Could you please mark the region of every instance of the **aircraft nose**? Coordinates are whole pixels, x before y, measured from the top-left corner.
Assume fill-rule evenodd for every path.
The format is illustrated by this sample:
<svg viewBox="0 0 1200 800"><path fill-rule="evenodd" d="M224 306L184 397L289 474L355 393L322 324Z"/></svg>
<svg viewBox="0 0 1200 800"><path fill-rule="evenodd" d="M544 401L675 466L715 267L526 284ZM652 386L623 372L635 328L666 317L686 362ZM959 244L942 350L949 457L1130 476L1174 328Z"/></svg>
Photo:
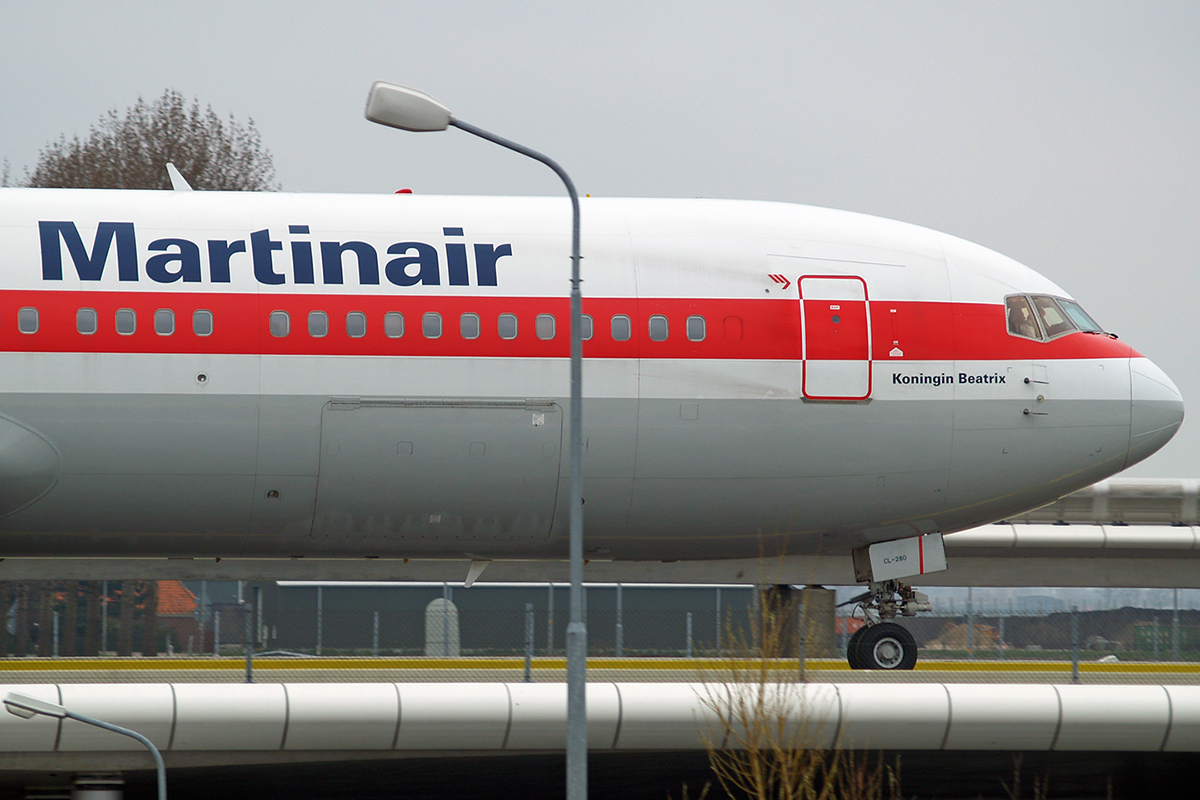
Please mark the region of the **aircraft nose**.
<svg viewBox="0 0 1200 800"><path fill-rule="evenodd" d="M1127 467L1146 458L1164 446L1175 434L1182 422L1184 415L1184 407L1182 397L1176 385L1157 365L1145 358L1131 358L1130 363L1131 395L1132 400L1130 442Z"/></svg>

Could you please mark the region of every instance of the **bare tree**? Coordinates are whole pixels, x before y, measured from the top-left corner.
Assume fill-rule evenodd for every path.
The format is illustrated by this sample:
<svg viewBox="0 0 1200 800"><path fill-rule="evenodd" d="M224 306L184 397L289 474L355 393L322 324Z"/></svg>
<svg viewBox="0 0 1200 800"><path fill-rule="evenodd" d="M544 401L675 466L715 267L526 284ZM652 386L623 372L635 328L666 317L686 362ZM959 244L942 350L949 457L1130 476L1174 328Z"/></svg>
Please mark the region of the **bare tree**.
<svg viewBox="0 0 1200 800"><path fill-rule="evenodd" d="M251 119L244 126L232 116L223 121L209 105L203 110L195 99L189 106L180 92L168 89L153 104L140 99L121 116L114 108L92 127L86 139L61 137L41 150L37 165L25 182L29 187L62 188L171 189L166 164L171 161L195 189L257 191L277 190L273 161Z"/></svg>
<svg viewBox="0 0 1200 800"><path fill-rule="evenodd" d="M705 685L700 696L711 725L703 735L717 786L729 796L759 800L900 800L899 760L894 768L885 765L882 759L844 749L836 733L839 715L834 713L835 697L827 688L795 681L800 629L809 629L798 601L799 594L773 589L763 593L744 626L735 626L731 616L724 620L728 656L724 657L723 674L704 673Z"/></svg>

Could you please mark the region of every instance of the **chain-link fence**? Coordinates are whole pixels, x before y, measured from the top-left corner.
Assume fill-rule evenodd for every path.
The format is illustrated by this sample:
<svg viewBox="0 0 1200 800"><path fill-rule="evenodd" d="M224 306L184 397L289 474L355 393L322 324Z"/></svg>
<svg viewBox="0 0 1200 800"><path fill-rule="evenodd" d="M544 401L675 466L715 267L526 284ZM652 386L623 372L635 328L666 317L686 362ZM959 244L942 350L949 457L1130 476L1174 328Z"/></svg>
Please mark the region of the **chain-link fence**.
<svg viewBox="0 0 1200 800"><path fill-rule="evenodd" d="M1200 662L1200 611L1128 608L1048 613L1027 612L1012 614L934 613L903 620L920 646L923 660L1069 660L1077 650L1085 660L1107 659L1106 663L1129 661L1152 663L1165 662Z"/></svg>
<svg viewBox="0 0 1200 800"><path fill-rule="evenodd" d="M565 585L356 584L182 584L172 581L112 581L104 582L12 582L0 585L0 600L8 600L7 623L0 632L0 682L125 681L208 681L253 680L355 681L562 680L569 591ZM1180 592L1170 594L1167 608L1064 608L1070 602L1012 594L1008 603L935 600L933 612L900 619L921 648L917 671L904 674L849 671L845 661L846 642L864 622L852 603L838 602L860 590L796 592L780 597L745 586L650 586L590 585L585 591L591 680L693 680L727 672L733 662L762 656L762 615L788 615L787 636L773 641L768 653L778 674L815 680L1064 681L1200 682L1200 610L1180 606ZM1182 605L1196 601L1188 591Z"/></svg>

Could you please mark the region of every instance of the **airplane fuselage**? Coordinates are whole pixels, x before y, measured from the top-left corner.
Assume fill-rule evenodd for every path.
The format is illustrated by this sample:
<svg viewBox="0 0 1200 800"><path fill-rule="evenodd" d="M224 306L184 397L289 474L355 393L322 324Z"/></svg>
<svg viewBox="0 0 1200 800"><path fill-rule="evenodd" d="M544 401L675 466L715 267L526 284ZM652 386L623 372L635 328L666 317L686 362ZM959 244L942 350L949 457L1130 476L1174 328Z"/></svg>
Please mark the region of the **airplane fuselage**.
<svg viewBox="0 0 1200 800"><path fill-rule="evenodd" d="M32 190L1 190L0 215L0 556L381 556L561 557L565 551L567 459L569 207L560 199ZM1129 346L1099 330L1060 288L1036 272L984 248L916 226L839 211L744 201L586 199L583 205L585 541L589 555L617 559L743 558L776 553L840 553L869 542L962 529L1022 512L1116 473L1162 447L1182 420L1182 401L1168 377Z"/></svg>

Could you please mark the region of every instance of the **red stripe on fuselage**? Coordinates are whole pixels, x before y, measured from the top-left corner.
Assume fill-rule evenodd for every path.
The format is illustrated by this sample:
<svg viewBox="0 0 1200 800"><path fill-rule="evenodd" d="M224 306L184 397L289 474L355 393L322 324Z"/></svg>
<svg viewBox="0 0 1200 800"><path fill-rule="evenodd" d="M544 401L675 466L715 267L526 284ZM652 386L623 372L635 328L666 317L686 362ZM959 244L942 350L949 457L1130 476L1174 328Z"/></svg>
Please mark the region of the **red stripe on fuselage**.
<svg viewBox="0 0 1200 800"><path fill-rule="evenodd" d="M566 298L330 295L47 291L4 291L0 293L0 352L180 353L565 358L569 356L569 306ZM593 318L594 337L583 344L586 358L749 359L799 360L801 356L799 301L786 299L654 298L584 298L582 310ZM870 303L872 350L875 361L1029 360L1136 357L1129 346L1105 336L1076 333L1045 343L1009 336L1002 304L962 304L877 300ZM76 331L76 313L81 307L97 310L99 330L87 336ZM286 338L269 335L268 318L277 309L290 315L291 333ZM213 334L199 337L192 332L192 312L203 309L213 312ZM132 309L137 317L137 330L128 336L116 333L115 316L119 309ZM315 310L329 315L329 334L319 338L308 335L307 318ZM165 336L154 333L154 313L169 308L175 315L175 333ZM38 309L38 330L30 335L18 331L18 309L25 307ZM384 336L384 317L389 311L404 314L405 332L399 339ZM353 339L346 332L346 315L352 311L367 315L366 336ZM518 318L518 337L506 341L497 334L497 317L512 313ZM555 338L543 341L535 335L535 319L541 313L555 316ZM479 338L465 339L460 334L460 316L475 313L482 319ZM665 341L651 341L647 329L652 315L667 316L669 335ZM613 340L611 322L613 315L629 316L633 334L628 341ZM435 340L422 336L422 315L440 313L444 329ZM690 316L704 317L705 339L689 341L686 322Z"/></svg>

